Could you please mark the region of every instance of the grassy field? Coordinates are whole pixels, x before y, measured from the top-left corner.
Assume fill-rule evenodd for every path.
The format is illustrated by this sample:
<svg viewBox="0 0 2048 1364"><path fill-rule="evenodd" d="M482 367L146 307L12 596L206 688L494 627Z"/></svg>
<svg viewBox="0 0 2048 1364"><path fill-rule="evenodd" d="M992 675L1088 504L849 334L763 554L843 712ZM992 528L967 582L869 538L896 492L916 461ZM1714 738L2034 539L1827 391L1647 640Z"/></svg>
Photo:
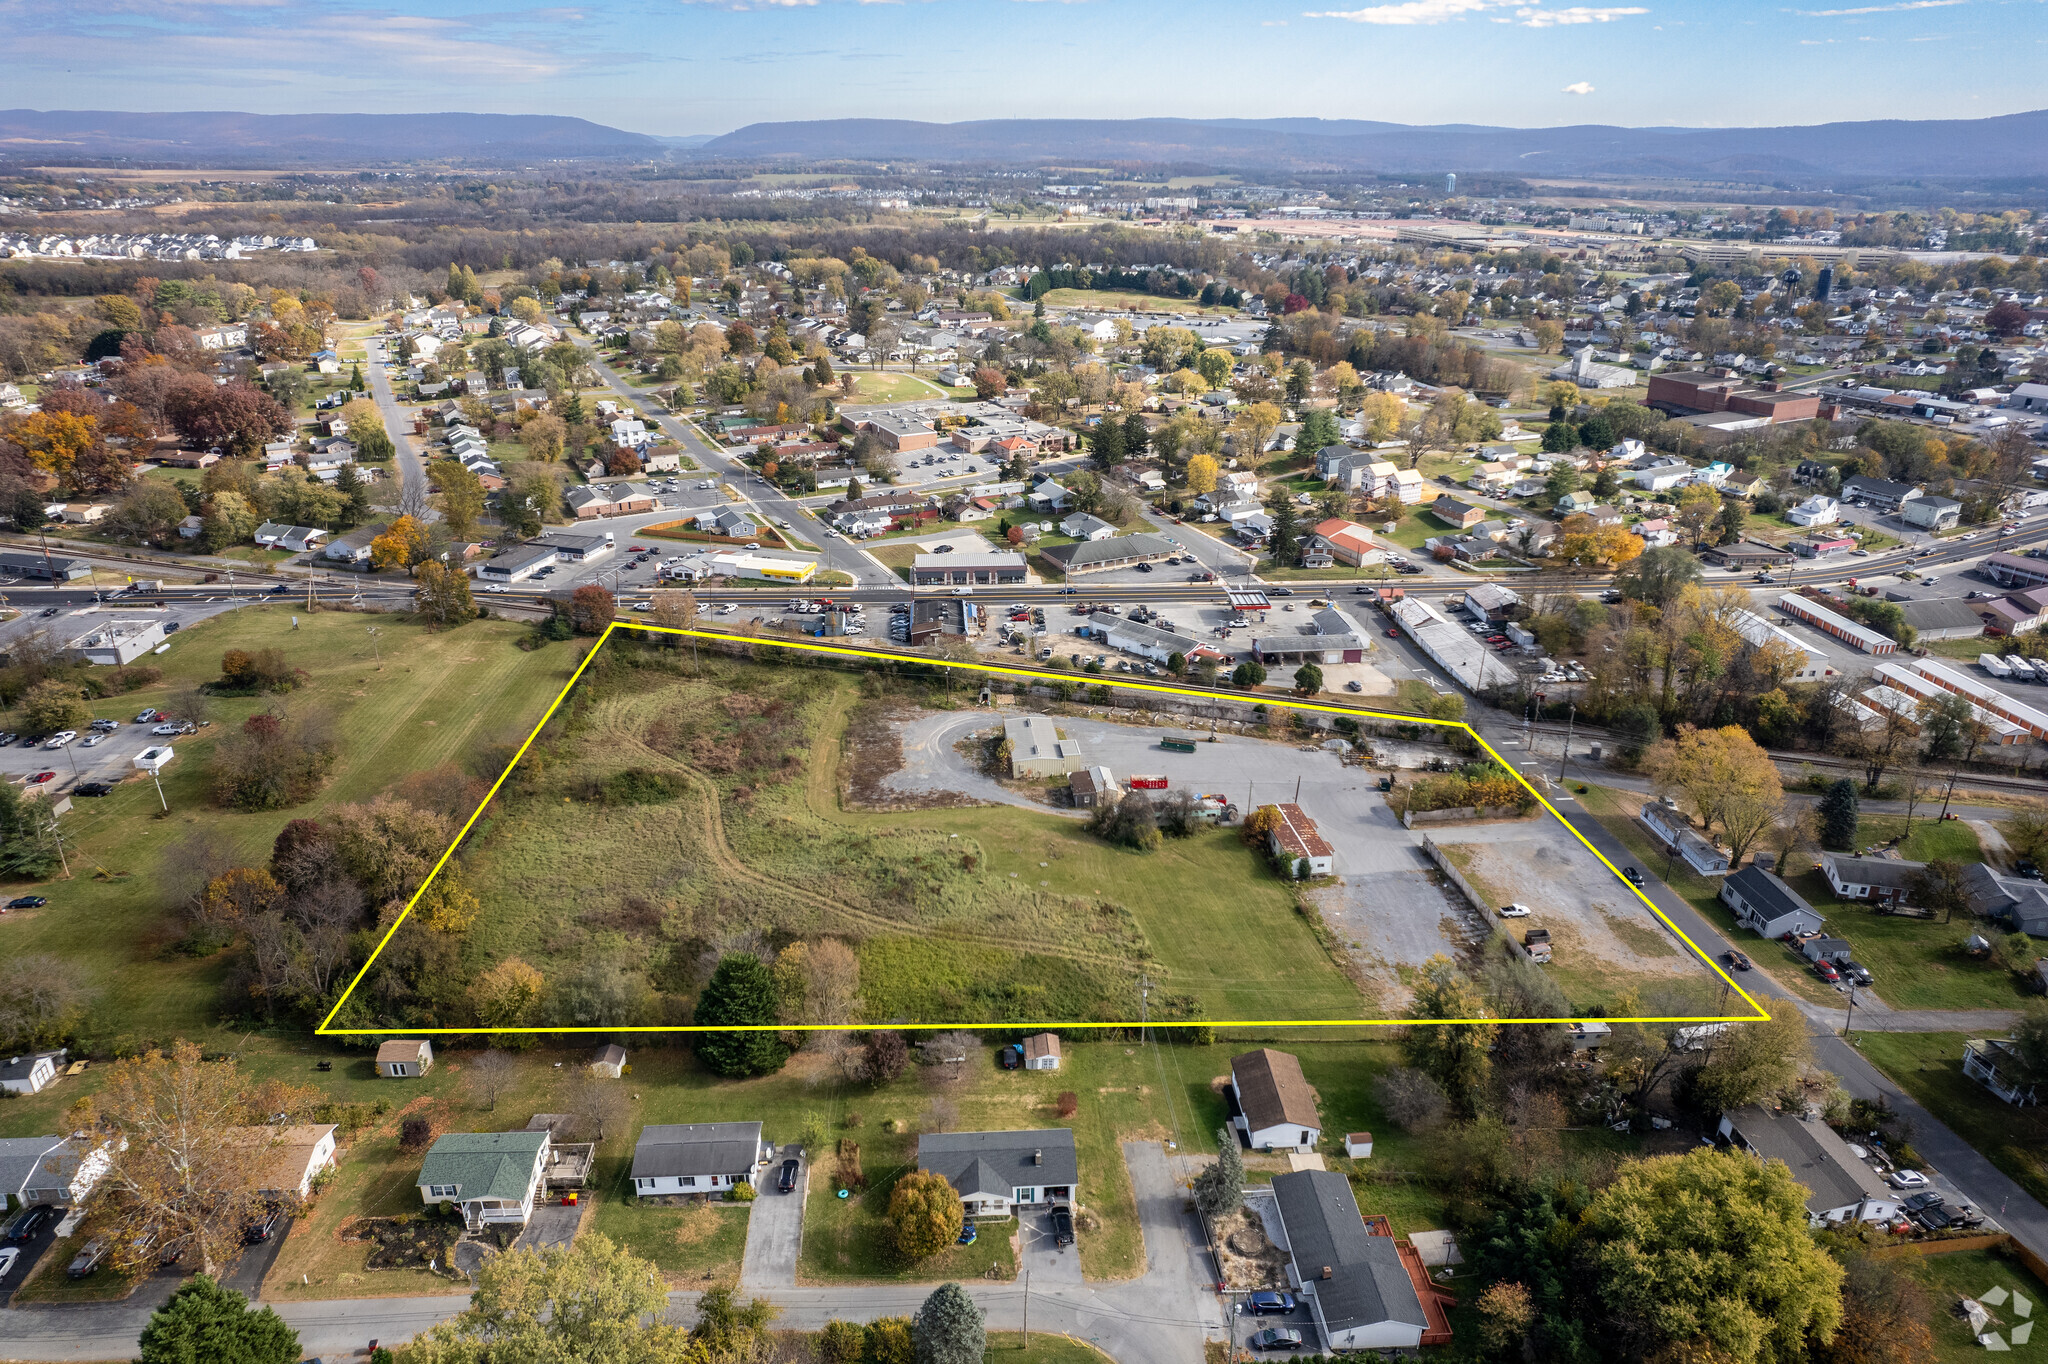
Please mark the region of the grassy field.
<svg viewBox="0 0 2048 1364"><path fill-rule="evenodd" d="M1891 1007L1945 1009L2012 1008L2023 998L2010 972L1963 954L1959 944L1980 926L1961 920L1952 923L1874 914L1866 905L1839 900L1817 868L1789 879L1789 884L1826 918L1828 931L1852 942L1856 960L1871 970L1877 994ZM1613 790L1596 786L1579 799L1627 847L1644 869L1658 875L1778 981L1810 1001L1846 1008L1845 997L1813 976L1808 962L1784 945L1762 940L1735 925L1733 915L1718 898L1719 881L1694 875L1679 861L1666 870L1666 859L1634 820L1623 813ZM1917 819L1910 837L1899 848L1906 860L1923 861L1940 856L1962 861L1981 860L1976 834L1964 822ZM1859 848L1903 833L1903 816L1867 816L1859 823Z"/></svg>
<svg viewBox="0 0 2048 1364"><path fill-rule="evenodd" d="M524 627L483 621L437 635L403 617L321 612L281 605L247 607L188 627L173 638L171 651L150 661L165 673L160 683L97 706L97 713L129 720L145 706L167 706L175 695L218 675L223 650L275 647L309 674L309 685L285 698L237 698L212 701L213 735L278 701L325 716L340 744L340 761L318 798L295 809L258 813L226 812L213 804L206 774L211 738L181 741L162 782L170 813L161 815L155 789L147 779L126 780L104 799L78 802L64 824L73 877L37 885L11 884L9 894L45 893L51 905L0 920L0 951L8 955L51 953L84 970L96 998L84 1031L89 1038L165 1038L207 1030L216 1018L215 998L228 957L193 958L173 949L183 926L172 923L159 869L167 849L203 826L230 839L249 861L261 865L280 828L291 818L315 817L329 804L370 799L410 772L463 760L484 744L523 736L574 665L567 645L523 653L512 644Z"/></svg>
<svg viewBox="0 0 2048 1364"><path fill-rule="evenodd" d="M664 1206L630 1197L630 1153L600 1160L595 1173L599 1190L590 1229L607 1236L661 1269L675 1288L702 1288L712 1283L736 1283L745 1251L750 1204L700 1201L687 1206Z"/></svg>
<svg viewBox="0 0 2048 1364"><path fill-rule="evenodd" d="M861 962L865 1018L964 1024L1137 1018L1139 972L1147 972L1171 1008L1199 1007L1204 1018L1368 1018L1372 1009L1320 945L1285 884L1231 834L1213 831L1142 856L1110 848L1070 819L1009 806L878 812L841 807L839 750L859 689L840 671L705 660L702 675L620 638L615 677L580 693L567 737L537 752L462 853L464 874L486 907L468 942L468 969L478 972L516 952L553 980L601 962L641 962L668 1010L680 1009L701 978L711 945L760 934L769 950L794 939L838 936L854 944ZM629 769L659 774L675 793L638 804L590 796Z"/></svg>
<svg viewBox="0 0 2048 1364"><path fill-rule="evenodd" d="M842 406L852 407L913 401L921 401L951 396L953 391L941 386L936 379L901 371L859 369L848 369L840 372L853 375L856 382L855 392Z"/></svg>
<svg viewBox="0 0 2048 1364"><path fill-rule="evenodd" d="M1126 291L1070 288L1049 290L1041 299L1048 308L1071 308L1225 316L1235 315L1235 309L1219 305L1205 307L1194 301Z"/></svg>
<svg viewBox="0 0 2048 1364"><path fill-rule="evenodd" d="M1963 1045L1969 1038L1963 1033L1885 1033L1857 1033L1856 1044L1868 1059L1942 1121L2037 1198L2048 1198L2048 1113L2037 1107L2024 1108L2008 1105L1962 1072Z"/></svg>
<svg viewBox="0 0 2048 1364"><path fill-rule="evenodd" d="M1912 1266L1913 1275L1927 1288L1931 1310L1928 1323L1934 1339L1935 1351L1929 1358L1939 1364L1960 1364L1964 1361L1981 1359L1987 1352L1970 1331L1965 1320L1950 1310L1961 1297L1978 1298L1997 1287L2025 1296L2037 1309L2048 1297L2048 1288L2013 1257L1998 1250L1976 1250L1918 1257ZM1994 1322L1990 1328L2009 1338L2011 1329L2027 1318L2020 1317L2009 1300L1993 1310Z"/></svg>

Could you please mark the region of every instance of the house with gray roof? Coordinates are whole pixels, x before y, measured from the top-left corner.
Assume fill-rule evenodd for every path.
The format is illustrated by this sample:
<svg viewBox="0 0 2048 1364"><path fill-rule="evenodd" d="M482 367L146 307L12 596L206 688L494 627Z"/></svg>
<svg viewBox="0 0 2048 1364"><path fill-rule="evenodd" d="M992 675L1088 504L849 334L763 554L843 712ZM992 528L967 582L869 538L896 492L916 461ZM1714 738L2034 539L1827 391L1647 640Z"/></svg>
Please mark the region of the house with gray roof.
<svg viewBox="0 0 2048 1364"><path fill-rule="evenodd" d="M1787 933L1806 934L1818 933L1824 925L1823 917L1782 879L1752 864L1733 872L1724 880L1718 897L1733 911L1738 923L1766 938L1778 938Z"/></svg>
<svg viewBox="0 0 2048 1364"><path fill-rule="evenodd" d="M772 1147L763 1144L761 1121L650 1125L643 1128L635 1146L631 1175L635 1193L642 1196L677 1194L717 1194L751 1182L757 1165L772 1153Z"/></svg>
<svg viewBox="0 0 2048 1364"><path fill-rule="evenodd" d="M1271 1181L1289 1259L1289 1276L1308 1306L1325 1344L1334 1351L1419 1348L1431 1323L1394 1237L1373 1234L1360 1214L1347 1177L1336 1171L1304 1170L1278 1175Z"/></svg>
<svg viewBox="0 0 2048 1364"><path fill-rule="evenodd" d="M1072 1202L1078 1180L1076 1146L1071 1128L1010 1131L941 1133L919 1136L916 1161L919 1171L941 1173L961 1198L968 1217L1008 1217L1019 1207Z"/></svg>
<svg viewBox="0 0 2048 1364"><path fill-rule="evenodd" d="M67 1139L54 1136L0 1138L0 1206L6 1206L10 1199L27 1203L26 1191L32 1183L38 1183L46 1161L53 1162Z"/></svg>
<svg viewBox="0 0 2048 1364"><path fill-rule="evenodd" d="M1981 862L1964 864L1962 872L1963 889L1971 912L1977 916L2001 920L2011 930L2048 938L2048 884L2003 875Z"/></svg>
<svg viewBox="0 0 2048 1364"><path fill-rule="evenodd" d="M0 1141L0 1180L6 1183L0 1194L10 1195L24 1205L44 1204L61 1207L80 1206L110 1168L113 1151L112 1142L81 1136L67 1138L39 1137Z"/></svg>
<svg viewBox="0 0 2048 1364"><path fill-rule="evenodd" d="M450 1133L439 1138L425 1155L417 1183L425 1205L447 1202L459 1207L471 1232L488 1225L526 1225L541 1189L551 1141L550 1132L544 1130L494 1133Z"/></svg>
<svg viewBox="0 0 2048 1364"><path fill-rule="evenodd" d="M1783 1160L1795 1180L1809 1191L1806 1205L1812 1225L1889 1221L1898 1215L1900 1195L1886 1185L1873 1168L1856 1157L1842 1137L1819 1118L1790 1116L1755 1104L1723 1115L1718 1130L1731 1148L1764 1161Z"/></svg>
<svg viewBox="0 0 2048 1364"><path fill-rule="evenodd" d="M1909 905L1915 880L1926 864L1894 858L1855 856L1843 853L1825 852L1820 859L1821 868L1835 892L1844 898L1902 907Z"/></svg>
<svg viewBox="0 0 2048 1364"><path fill-rule="evenodd" d="M1178 555L1180 550L1162 536L1148 532L1047 548L1041 553L1060 571L1069 576L1134 567L1139 564L1159 562Z"/></svg>

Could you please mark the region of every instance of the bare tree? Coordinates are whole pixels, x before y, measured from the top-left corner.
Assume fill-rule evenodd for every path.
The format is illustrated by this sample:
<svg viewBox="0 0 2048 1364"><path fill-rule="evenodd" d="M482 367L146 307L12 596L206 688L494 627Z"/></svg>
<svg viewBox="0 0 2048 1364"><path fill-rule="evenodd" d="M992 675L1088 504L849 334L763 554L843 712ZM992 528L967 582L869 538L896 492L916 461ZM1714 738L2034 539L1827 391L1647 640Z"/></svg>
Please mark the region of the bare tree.
<svg viewBox="0 0 2048 1364"><path fill-rule="evenodd" d="M627 1114L627 1101L621 1083L599 1075L586 1067L581 1071L572 1091L573 1109L581 1122L581 1130L593 1140L603 1142L609 1134L622 1130Z"/></svg>
<svg viewBox="0 0 2048 1364"><path fill-rule="evenodd" d="M206 886L237 864L239 850L221 829L209 822L193 829L168 847L160 864L158 883L167 893L173 906L189 914L197 914Z"/></svg>
<svg viewBox="0 0 2048 1364"><path fill-rule="evenodd" d="M511 1079L517 1070L517 1063L508 1053L492 1048L477 1055L469 1062L469 1071L473 1083L484 1092L489 1108L494 1112L499 1092Z"/></svg>
<svg viewBox="0 0 2048 1364"><path fill-rule="evenodd" d="M920 1132L928 1134L942 1133L953 1130L957 1127L959 1119L958 1107L951 1099L942 1095L936 1095L931 1098L920 1121Z"/></svg>
<svg viewBox="0 0 2048 1364"><path fill-rule="evenodd" d="M949 1032L927 1038L919 1044L922 1055L920 1077L927 1086L943 1089L962 1088L987 1071L988 1050L979 1037L966 1032Z"/></svg>

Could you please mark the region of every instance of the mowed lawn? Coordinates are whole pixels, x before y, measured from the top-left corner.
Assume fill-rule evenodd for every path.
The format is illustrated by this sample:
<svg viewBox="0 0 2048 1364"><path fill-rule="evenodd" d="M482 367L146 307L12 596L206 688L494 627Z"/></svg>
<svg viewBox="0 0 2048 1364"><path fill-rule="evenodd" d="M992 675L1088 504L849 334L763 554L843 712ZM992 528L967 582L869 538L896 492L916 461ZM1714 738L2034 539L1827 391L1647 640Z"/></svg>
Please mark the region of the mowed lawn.
<svg viewBox="0 0 2048 1364"><path fill-rule="evenodd" d="M2040 1108L2008 1105L1962 1072L1963 1047L1970 1037L1962 1033L1885 1033L1856 1033L1854 1042L1867 1058L1955 1132L2039 1199L2048 1199L2048 1113Z"/></svg>
<svg viewBox="0 0 2048 1364"><path fill-rule="evenodd" d="M291 818L315 818L332 803L369 800L409 773L467 760L482 744L523 738L574 669L573 645L556 644L528 653L514 647L525 627L485 620L437 634L403 616L315 612L281 604L246 607L189 627L175 636L169 653L147 660L165 672L160 684L96 704L95 714L129 721L146 706L166 706L180 692L218 676L224 650L276 648L310 676L308 685L284 697L214 699L211 729L176 742L177 756L162 777L170 813L163 815L152 782L128 779L105 799L77 801L63 823L73 876L41 884L11 883L7 894L45 893L49 906L0 918L0 955L53 954L84 969L96 997L86 1030L94 1038L192 1036L215 1023L215 990L230 953L200 960L180 955L159 872L167 850L201 827L232 840L249 863L262 865L279 830ZM330 726L341 752L332 776L315 800L294 809L248 814L224 810L212 802L206 759L216 737L272 705L317 715Z"/></svg>
<svg viewBox="0 0 2048 1364"><path fill-rule="evenodd" d="M842 405L847 407L938 399L950 396L951 391L939 384L936 379L900 371L872 370L861 368L848 368L839 372L853 375L856 381L855 393Z"/></svg>

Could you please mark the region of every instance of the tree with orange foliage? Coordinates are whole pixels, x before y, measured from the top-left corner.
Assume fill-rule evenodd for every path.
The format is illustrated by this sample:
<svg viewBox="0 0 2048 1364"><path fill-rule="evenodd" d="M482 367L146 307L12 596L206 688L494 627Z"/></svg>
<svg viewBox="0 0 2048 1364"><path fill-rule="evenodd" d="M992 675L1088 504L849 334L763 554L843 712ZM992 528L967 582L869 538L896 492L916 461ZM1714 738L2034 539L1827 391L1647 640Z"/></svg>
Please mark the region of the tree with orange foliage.
<svg viewBox="0 0 2048 1364"><path fill-rule="evenodd" d="M93 418L69 411L42 411L23 417L10 424L6 432L7 438L23 448L36 468L61 480L69 477L75 461L98 443L97 424Z"/></svg>
<svg viewBox="0 0 2048 1364"><path fill-rule="evenodd" d="M408 569L425 559L428 549L428 537L424 525L411 515L402 515L389 525L385 533L374 538L371 545L373 570L382 570L394 567Z"/></svg>

